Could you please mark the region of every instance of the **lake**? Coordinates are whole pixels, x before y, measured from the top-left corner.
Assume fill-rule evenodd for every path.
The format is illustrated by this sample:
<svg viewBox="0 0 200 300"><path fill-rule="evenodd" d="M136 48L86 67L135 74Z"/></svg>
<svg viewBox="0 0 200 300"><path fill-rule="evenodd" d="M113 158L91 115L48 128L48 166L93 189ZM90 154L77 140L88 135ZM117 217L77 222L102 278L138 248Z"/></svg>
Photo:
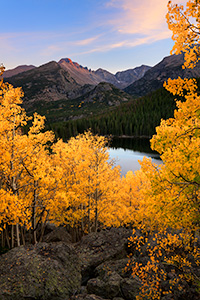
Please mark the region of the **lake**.
<svg viewBox="0 0 200 300"><path fill-rule="evenodd" d="M139 169L140 169L140 165L138 161L139 160L143 160L143 156L150 157L151 157L153 162L157 164L161 164L162 162L158 153L154 151L152 151L150 147L150 143L148 139L138 138L139 139L133 138L114 138L112 142L111 143L109 151L110 157L110 158L115 160L116 161L116 165L120 165L121 167L121 172L122 176L126 174L129 170L135 171Z"/></svg>

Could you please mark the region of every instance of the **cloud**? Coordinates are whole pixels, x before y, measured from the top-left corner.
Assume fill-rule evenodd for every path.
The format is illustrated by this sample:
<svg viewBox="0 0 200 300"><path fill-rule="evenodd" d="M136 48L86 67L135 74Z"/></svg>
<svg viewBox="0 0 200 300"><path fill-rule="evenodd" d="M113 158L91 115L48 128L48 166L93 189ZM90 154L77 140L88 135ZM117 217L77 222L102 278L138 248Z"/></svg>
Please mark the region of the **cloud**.
<svg viewBox="0 0 200 300"><path fill-rule="evenodd" d="M153 43L171 37L171 31L168 30L165 18L167 11L167 4L168 0L100 0L97 2L105 5L97 5L88 18L86 23L81 26L77 26L71 30L67 27L60 30L50 31L8 32L0 35L0 58L10 66L12 61L16 60L16 56L21 63L24 63L25 58L28 63L38 64L45 59L50 60L54 60L64 56L68 56L77 59L76 56L92 53L113 52L111 50L133 48L141 45ZM187 0L173 0L177 3L185 3ZM30 60L34 57L34 61Z"/></svg>
<svg viewBox="0 0 200 300"><path fill-rule="evenodd" d="M74 45L81 46L86 46L91 44L95 41L99 39L98 38L101 36L99 35L97 36L96 36L89 38L81 40L79 40L75 42L74 41Z"/></svg>
<svg viewBox="0 0 200 300"><path fill-rule="evenodd" d="M112 18L109 22L116 30L122 34L135 34L150 35L156 32L162 32L166 31L167 27L165 16L167 12L167 6L168 0L139 0L141 1L135 0L112 0L108 2L106 7L116 9L116 13L114 18ZM176 3L181 2L185 4L186 0L182 1L178 0Z"/></svg>
<svg viewBox="0 0 200 300"><path fill-rule="evenodd" d="M133 39L129 39L118 42L113 43L105 42L104 44L102 43L101 45L97 46L94 45L94 47L89 49L89 50L83 51L76 53L73 54L76 55L80 55L93 53L98 52L106 52L119 48L131 48L145 44L148 44L159 41L160 40L165 39L170 37L170 32L167 30L160 33L153 35L144 37L140 37Z"/></svg>

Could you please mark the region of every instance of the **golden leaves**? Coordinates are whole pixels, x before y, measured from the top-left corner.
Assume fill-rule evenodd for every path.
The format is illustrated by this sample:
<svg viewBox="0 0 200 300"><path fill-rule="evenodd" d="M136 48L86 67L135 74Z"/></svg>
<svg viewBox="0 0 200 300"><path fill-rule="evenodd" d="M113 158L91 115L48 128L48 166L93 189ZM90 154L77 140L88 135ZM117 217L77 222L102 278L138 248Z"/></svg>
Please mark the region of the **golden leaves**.
<svg viewBox="0 0 200 300"><path fill-rule="evenodd" d="M195 0L188 0L185 9L183 5L172 4L170 0L168 3L168 12L166 16L167 23L169 28L173 32L172 38L175 42L170 54L176 53L174 54L179 54L183 51L185 54L185 62L183 67L191 68L195 67L196 63L199 59L200 50L198 46L199 42L200 28L200 3Z"/></svg>

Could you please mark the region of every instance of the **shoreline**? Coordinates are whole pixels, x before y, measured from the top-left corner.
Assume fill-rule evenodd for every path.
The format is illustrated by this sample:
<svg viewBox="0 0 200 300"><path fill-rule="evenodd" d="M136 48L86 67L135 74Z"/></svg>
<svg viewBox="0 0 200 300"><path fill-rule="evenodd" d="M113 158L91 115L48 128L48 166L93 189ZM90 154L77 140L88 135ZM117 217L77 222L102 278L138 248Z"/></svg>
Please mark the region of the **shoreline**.
<svg viewBox="0 0 200 300"><path fill-rule="evenodd" d="M125 138L140 139L149 139L149 140L153 137L151 136L144 136L146 135L138 136L133 136L123 135L119 136L115 135L111 135L112 138Z"/></svg>

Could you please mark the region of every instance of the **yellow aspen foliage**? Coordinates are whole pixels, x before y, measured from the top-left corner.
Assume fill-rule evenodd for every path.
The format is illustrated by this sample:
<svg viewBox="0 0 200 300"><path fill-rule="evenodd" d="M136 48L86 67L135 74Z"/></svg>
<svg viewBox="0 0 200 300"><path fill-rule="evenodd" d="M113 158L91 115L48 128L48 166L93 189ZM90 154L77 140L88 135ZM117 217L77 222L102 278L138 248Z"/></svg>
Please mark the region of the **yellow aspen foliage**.
<svg viewBox="0 0 200 300"><path fill-rule="evenodd" d="M187 294L188 287L192 284L197 288L199 278L193 273L194 266L198 268L200 261L200 253L196 238L189 234L184 232L174 233L170 233L166 231L152 234L145 234L141 232L137 232L133 231L133 235L129 240L129 245L134 251L134 255L129 262L127 269L130 268L133 276L137 276L140 280L141 286L139 294L136 297L136 299L162 299L162 297L166 296L170 299L177 299L177 294L182 292ZM146 259L143 259L145 254Z"/></svg>
<svg viewBox="0 0 200 300"><path fill-rule="evenodd" d="M149 184L144 188L140 187L144 194L145 203L142 215L144 215L141 233L134 232L130 242L133 248L134 254L129 263L131 267L133 276L138 276L141 282L140 294L135 299L160 299L164 297L175 300L179 295L186 299L189 294L187 290L192 286L191 292L198 297L200 279L196 271L200 263L200 255L198 242L195 235L199 238L200 214L200 97L197 91L197 84L195 79L184 79L178 78L173 80L169 79L164 85L167 90L177 96L176 102L177 108L174 112L174 117L167 120L161 120L160 126L156 127L156 132L151 141L151 147L160 153L164 165L157 166L153 164L150 159L144 158L141 164L141 171L146 177ZM176 42L171 52L177 54L185 51L185 67L193 68L199 59L199 55L200 1L188 0L185 8L181 5L168 3L168 9L167 20L169 27L173 32L172 39ZM144 254L147 259L143 260Z"/></svg>
<svg viewBox="0 0 200 300"><path fill-rule="evenodd" d="M20 88L15 88L11 85L1 82L0 99L0 169L1 191L2 198L0 207L1 215L1 223L3 227L6 224L16 225L17 243L19 247L20 241L19 230L19 226L25 226L26 229L32 228L35 237L34 242L36 242L36 228L38 224L45 221L50 209L49 205L53 198L55 186L55 177L51 176L52 174L51 162L49 153L48 144L53 142L54 136L52 132L41 132L44 128L44 118L35 113L33 123L27 135L23 134L23 126L27 124L28 118L24 109L21 107L23 94Z"/></svg>
<svg viewBox="0 0 200 300"><path fill-rule="evenodd" d="M178 54L183 51L185 54L185 60L184 67L193 68L199 59L200 55L199 43L200 39L200 0L190 0L186 2L186 6L179 4L173 4L171 0L168 3L168 12L166 17L169 29L173 32L172 38L175 42L170 54L176 53L174 54Z"/></svg>
<svg viewBox="0 0 200 300"><path fill-rule="evenodd" d="M200 223L199 207L200 195L199 189L200 185L200 111L200 96L197 95L195 81L186 79L182 80L179 79L175 80L169 80L166 86L167 89L175 94L182 95L183 89L185 89L185 101L176 100L177 108L174 113L174 117L167 120L161 120L160 126L156 128L157 134L152 138L151 143L152 148L160 153L163 161L164 165L160 174L160 189L166 193L165 198L168 199L166 209L170 207L170 209L174 216L174 225L181 226L184 224L189 227L193 225L199 227Z"/></svg>
<svg viewBox="0 0 200 300"><path fill-rule="evenodd" d="M11 192L3 190L5 189L0 189L0 197L1 201L0 210L0 231L4 228L5 224L10 224L8 225L15 224L19 221L21 213L21 208L19 205L19 203L17 195L15 195Z"/></svg>
<svg viewBox="0 0 200 300"><path fill-rule="evenodd" d="M25 155L24 146L25 141L26 137L22 135L21 130L21 126L26 125L28 118L27 118L24 110L19 106L22 102L21 98L23 94L19 88L14 88L8 84L1 83L0 104L0 169L1 187L11 195L13 195L13 199L19 198L18 195L21 188L20 179L23 175L23 168L21 163ZM22 199L19 201L13 201L13 208L10 207L9 210L15 212L15 219L12 215L12 223L17 222L23 223L26 222L26 216L23 212L23 210L19 213L20 209L23 204L24 200ZM11 196L8 197L11 199Z"/></svg>
<svg viewBox="0 0 200 300"><path fill-rule="evenodd" d="M116 192L117 187L114 181L119 180L120 175L119 168L115 167L113 169L113 163L109 159L109 155L106 146L107 140L104 136L93 135L89 130L83 134L78 135L76 138L71 138L65 145L61 140L53 146L53 152L55 152L55 158L61 173L60 180L65 196L62 194L61 202L64 198L67 204L67 210L65 203L59 206L58 222L68 223L72 226L79 227L85 232L96 231L100 224L106 223L108 226L109 217L112 213L111 209Z"/></svg>
<svg viewBox="0 0 200 300"><path fill-rule="evenodd" d="M50 204L54 198L56 181L56 176L53 176L53 171L50 153L49 152L48 143L52 143L54 140L54 135L51 131L41 132L44 128L44 124L45 118L35 113L33 121L28 133L26 141L26 149L25 147L26 155L22 162L22 164L25 176L23 178L24 188L22 192L22 196L26 198L27 203L28 203L30 219L29 225L34 233L39 223L44 223L48 220L49 210L51 209ZM36 235L34 238L36 239Z"/></svg>
<svg viewBox="0 0 200 300"><path fill-rule="evenodd" d="M127 172L126 176L122 178L121 183L122 187L121 192L119 195L121 198L121 204L123 208L123 213L122 215L124 224L134 226L142 226L142 225L146 219L146 190L149 188L150 182L148 178L142 170L139 170L134 173L131 171Z"/></svg>
<svg viewBox="0 0 200 300"><path fill-rule="evenodd" d="M182 227L190 229L200 226L200 216L199 212L200 198L200 106L200 97L197 92L197 84L195 79L181 79L179 76L176 80L169 79L164 85L167 90L177 96L176 103L177 108L174 112L174 117L166 120L161 120L160 126L156 127L156 132L151 141L151 147L160 153L164 164L160 168L159 172L151 167L147 161L143 161L142 165L142 169L151 182L151 187L147 192L147 200L149 204L149 208L155 216L156 223L166 227L170 226L178 228ZM186 9L180 5L173 5L169 1L167 19L169 27L173 32L173 39L176 41L173 50L176 54L182 51L187 51L193 53L192 43L198 44L199 16L200 1L187 1ZM187 65L190 62L186 54L185 60ZM193 58L193 64L199 57ZM196 19L193 25L191 18ZM158 222L160 218L163 222Z"/></svg>

